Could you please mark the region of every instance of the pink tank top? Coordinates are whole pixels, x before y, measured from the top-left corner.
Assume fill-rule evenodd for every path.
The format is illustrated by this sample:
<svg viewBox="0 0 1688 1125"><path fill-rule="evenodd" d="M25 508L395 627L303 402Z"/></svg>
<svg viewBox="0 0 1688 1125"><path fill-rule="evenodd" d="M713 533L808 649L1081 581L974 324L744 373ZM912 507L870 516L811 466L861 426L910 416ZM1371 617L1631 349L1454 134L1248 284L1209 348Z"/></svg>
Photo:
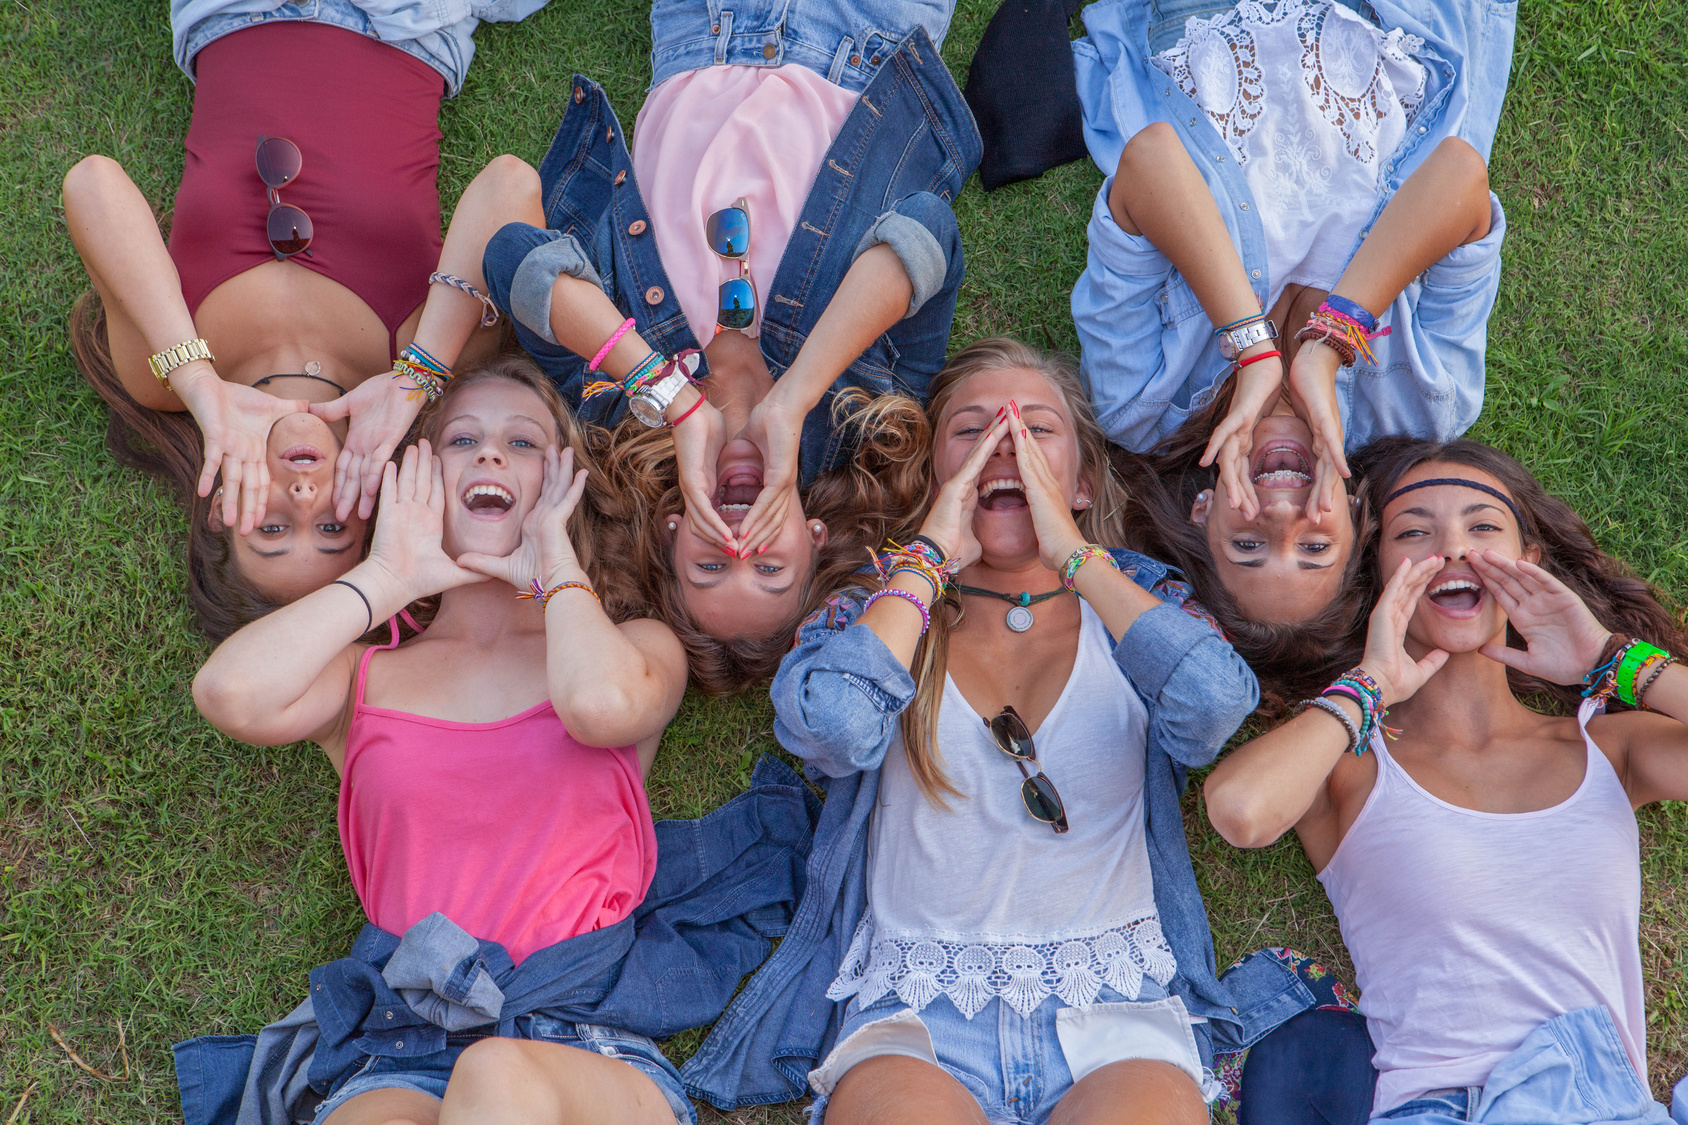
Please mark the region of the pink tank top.
<svg viewBox="0 0 1688 1125"><path fill-rule="evenodd" d="M453 722L375 707L363 703L371 647L360 660L339 798L339 830L351 878L369 921L397 935L437 910L477 938L500 942L516 962L554 943L619 922L641 903L655 873L656 851L654 828L634 746L606 749L584 746L569 736L549 700L510 718L488 723Z"/></svg>
<svg viewBox="0 0 1688 1125"><path fill-rule="evenodd" d="M1586 700L1577 715L1586 746L1585 778L1572 796L1550 808L1519 814L1489 813L1455 806L1427 792L1392 758L1380 736L1370 742L1379 768L1373 792L1319 877L1328 894L1353 961L1379 1073L1373 1113L1384 1113L1429 1090L1484 1085L1491 1070L1541 1024L1572 1011L1599 1005L1607 1006L1636 1072L1646 1084L1645 999L1639 948L1640 871L1638 826L1629 799L1612 765L1586 731L1596 704Z"/></svg>

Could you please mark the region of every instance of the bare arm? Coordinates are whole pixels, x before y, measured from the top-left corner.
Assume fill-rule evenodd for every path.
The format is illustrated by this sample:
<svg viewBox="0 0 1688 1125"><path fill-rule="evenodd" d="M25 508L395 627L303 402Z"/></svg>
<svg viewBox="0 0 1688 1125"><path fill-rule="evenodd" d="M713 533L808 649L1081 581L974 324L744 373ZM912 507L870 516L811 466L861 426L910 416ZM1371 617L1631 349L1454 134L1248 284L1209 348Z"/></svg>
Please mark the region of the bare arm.
<svg viewBox="0 0 1688 1125"><path fill-rule="evenodd" d="M1627 769L1623 772L1626 789L1635 807L1661 800L1688 800L1688 667L1674 663L1659 674L1643 697L1645 704L1659 715L1653 716L1633 716L1625 743Z"/></svg>

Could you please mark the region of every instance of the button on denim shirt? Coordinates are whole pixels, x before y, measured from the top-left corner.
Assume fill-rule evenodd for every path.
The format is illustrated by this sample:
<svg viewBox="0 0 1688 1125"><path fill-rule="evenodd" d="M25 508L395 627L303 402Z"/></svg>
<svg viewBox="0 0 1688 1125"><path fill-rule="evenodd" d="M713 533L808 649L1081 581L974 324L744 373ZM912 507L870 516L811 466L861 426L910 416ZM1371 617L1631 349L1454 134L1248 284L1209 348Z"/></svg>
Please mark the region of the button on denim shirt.
<svg viewBox="0 0 1688 1125"><path fill-rule="evenodd" d="M808 775L828 791L809 861L805 895L781 946L746 985L682 1072L691 1093L725 1109L798 1097L807 1090L807 1074L832 1048L845 1006L826 997L867 904L867 841L883 761L916 688L912 676L870 629L852 625L862 612L866 591L854 590L834 597L804 624L772 685L776 736L784 748L806 761ZM1147 846L1160 922L1178 963L1170 988L1201 1021L1192 1028L1206 1064L1215 1050L1238 1050L1314 1003L1312 994L1284 961L1267 953L1253 955L1218 979L1210 930L1189 857L1179 799L1189 769L1208 765L1258 702L1254 673L1209 624L1183 609L1182 583L1168 583L1165 565L1130 551L1114 551L1116 562L1164 603L1140 615L1115 649L1115 661L1148 710L1145 787Z"/></svg>
<svg viewBox="0 0 1688 1125"><path fill-rule="evenodd" d="M959 228L950 204L979 161L983 146L970 112L924 26L916 25L881 60L824 159L775 274L761 316L760 351L774 379L786 372L858 255L875 245L888 244L901 260L914 289L906 315L850 364L804 421L800 439L800 483L806 487L821 472L845 462L852 452L831 415L838 392L858 387L872 395L896 392L924 401L931 380L943 365L964 265ZM551 290L562 274L587 279L600 286L651 347L665 355L700 346L689 328L660 258L622 129L601 87L576 75L569 106L540 170L547 229L512 222L493 235L483 257L490 298L512 317L517 338L586 421L612 426L627 414L626 396L607 393L582 403L586 361L557 343L550 326ZM659 4L652 21L661 33L675 4ZM696 19L708 20L706 5L691 2Z"/></svg>
<svg viewBox="0 0 1688 1125"><path fill-rule="evenodd" d="M478 941L438 913L418 923L401 937L366 924L348 956L312 971L308 999L287 1017L254 1036L210 1036L183 1042L174 1047L185 1125L283 1125L303 1106L332 1093L372 1056L423 1059L447 1048L447 1033L477 1028L482 1035L520 1035L520 1018L535 1013L663 1038L716 1019L743 977L766 958L771 940L785 933L804 887L819 801L788 766L766 756L756 765L750 790L699 820L657 822L658 864L651 888L634 915L611 927L579 935L532 954L517 966L498 942Z"/></svg>
<svg viewBox="0 0 1688 1125"><path fill-rule="evenodd" d="M1188 16L1207 16L1232 8L1205 0L1104 0L1083 11L1088 36L1073 43L1087 146L1105 176L1089 225L1088 265L1072 295L1072 310L1081 343L1084 373L1099 420L1111 440L1139 452L1151 448L1212 400L1231 368L1218 352L1211 322L1185 280L1146 238L1127 234L1113 219L1106 200L1126 141L1154 121L1171 125L1206 181L1261 304L1272 292L1258 206L1229 148L1193 99L1148 60L1178 40ZM1498 200L1491 192L1491 230L1482 240L1457 248L1414 280L1378 319L1392 332L1371 342L1377 361L1339 370L1336 393L1350 452L1376 437L1401 433L1447 441L1465 431L1479 415L1483 398L1486 325L1497 295L1505 219ZM1384 28L1401 27L1426 42L1418 57L1428 70L1427 93L1400 146L1384 161L1370 227L1404 181L1445 137L1461 137L1487 159L1504 99L1516 20L1516 0L1374 0L1355 9Z"/></svg>
<svg viewBox="0 0 1688 1125"><path fill-rule="evenodd" d="M481 21L517 22L545 5L549 0L285 0L170 0L174 58L191 80L194 76L193 59L200 49L226 34L264 22L286 20L327 23L376 38L420 59L441 73L448 97L459 93L474 54L473 32Z"/></svg>

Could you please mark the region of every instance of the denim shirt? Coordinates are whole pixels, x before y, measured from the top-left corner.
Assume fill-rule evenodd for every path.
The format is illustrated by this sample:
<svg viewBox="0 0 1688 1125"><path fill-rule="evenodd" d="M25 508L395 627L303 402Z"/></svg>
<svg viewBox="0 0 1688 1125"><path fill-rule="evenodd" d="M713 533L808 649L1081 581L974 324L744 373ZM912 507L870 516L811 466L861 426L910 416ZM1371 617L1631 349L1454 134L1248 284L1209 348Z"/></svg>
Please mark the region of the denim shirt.
<svg viewBox="0 0 1688 1125"><path fill-rule="evenodd" d="M193 61L198 51L225 34L271 20L298 20L326 23L374 37L418 58L440 72L445 81L447 96L455 96L460 90L474 54L473 32L481 21L516 22L544 6L549 0L170 0L174 58L190 79L194 78Z"/></svg>
<svg viewBox="0 0 1688 1125"><path fill-rule="evenodd" d="M294 1013L255 1036L210 1036L175 1045L185 1125L285 1123L306 1099L330 1095L371 1056L420 1060L447 1048L447 1033L478 1027L483 1034L520 1036L522 1018L535 1013L662 1038L711 1022L725 1007L743 976L763 961L773 939L785 934L803 889L819 802L790 767L765 756L755 768L750 790L699 820L657 822L658 864L651 888L635 913L613 926L579 935L532 954L517 966L498 942L475 940L442 916L433 914L400 937L366 924L348 956L311 971L309 997Z"/></svg>
<svg viewBox="0 0 1688 1125"><path fill-rule="evenodd" d="M874 395L896 392L924 401L931 380L943 366L964 265L959 228L950 204L979 161L983 145L970 112L925 27L917 25L882 59L827 153L775 273L761 317L760 351L775 380L788 369L858 255L886 243L897 253L914 288L907 314L851 363L805 419L800 438L800 483L806 487L821 472L845 462L852 453L831 413L836 394L853 387ZM482 259L490 297L511 316L517 338L586 421L611 426L627 414L626 397L608 393L582 403L587 361L558 344L550 328L551 289L564 273L600 286L651 347L665 355L698 346L665 273L620 124L600 86L576 75L569 106L540 170L546 229L513 222L494 234ZM652 16L656 24L673 5L661 4Z"/></svg>
<svg viewBox="0 0 1688 1125"><path fill-rule="evenodd" d="M1229 10L1208 0L1101 0L1083 11L1088 36L1073 43L1087 145L1105 177L1090 220L1088 264L1072 295L1072 310L1082 347L1084 372L1099 419L1111 439L1135 451L1147 451L1211 401L1231 367L1218 353L1211 322L1183 277L1145 237L1129 235L1113 220L1106 201L1126 141L1154 121L1170 124L1204 177L1262 305L1272 291L1259 209L1236 160L1198 105L1148 60L1182 35L1185 17ZM1491 192L1491 230L1483 239L1457 248L1414 280L1378 319L1391 333L1371 341L1377 361L1339 370L1336 390L1349 451L1389 433L1451 440L1473 424L1482 406L1487 322L1498 291L1504 212ZM1463 138L1487 160L1504 98L1516 20L1516 0L1374 0L1353 5L1370 20L1424 38L1418 57L1429 73L1426 94L1399 147L1384 160L1372 216L1349 251L1350 257L1401 184L1446 137Z"/></svg>
<svg viewBox="0 0 1688 1125"><path fill-rule="evenodd" d="M725 1109L798 1097L807 1089L807 1074L831 1050L845 1006L826 997L867 904L867 841L883 760L897 732L900 714L916 693L912 676L870 629L851 626L861 614L866 591L853 590L834 597L803 625L772 686L776 736L828 793L811 851L806 891L782 944L745 987L682 1072L690 1093ZM1147 845L1161 925L1178 962L1170 988L1201 1021L1193 1029L1206 1064L1215 1049L1238 1050L1314 1003L1312 994L1282 958L1256 953L1218 979L1211 935L1190 860L1179 800L1189 769L1208 765L1258 702L1256 677L1209 623L1183 608L1182 583L1169 582L1165 565L1129 551L1114 551L1117 564L1164 603L1139 616L1115 650L1115 661L1148 710L1145 787Z"/></svg>

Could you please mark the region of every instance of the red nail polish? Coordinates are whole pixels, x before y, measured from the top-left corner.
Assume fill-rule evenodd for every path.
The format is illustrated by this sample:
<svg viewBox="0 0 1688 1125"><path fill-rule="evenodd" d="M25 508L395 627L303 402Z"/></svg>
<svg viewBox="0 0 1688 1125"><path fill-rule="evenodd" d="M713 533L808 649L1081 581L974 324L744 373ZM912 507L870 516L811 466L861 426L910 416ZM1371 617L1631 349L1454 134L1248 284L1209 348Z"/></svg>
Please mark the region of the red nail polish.
<svg viewBox="0 0 1688 1125"><path fill-rule="evenodd" d="M757 554L760 555L766 552L766 546L762 546L757 548Z"/></svg>

